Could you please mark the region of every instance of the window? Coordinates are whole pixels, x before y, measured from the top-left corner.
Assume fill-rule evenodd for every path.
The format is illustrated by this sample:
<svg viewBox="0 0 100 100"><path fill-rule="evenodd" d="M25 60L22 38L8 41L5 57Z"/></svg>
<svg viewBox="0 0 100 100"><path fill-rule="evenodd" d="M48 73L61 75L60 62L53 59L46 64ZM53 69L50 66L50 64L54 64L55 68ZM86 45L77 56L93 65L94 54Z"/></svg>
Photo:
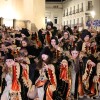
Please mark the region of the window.
<svg viewBox="0 0 100 100"><path fill-rule="evenodd" d="M77 6L77 11L79 14L79 3Z"/></svg>
<svg viewBox="0 0 100 100"><path fill-rule="evenodd" d="M82 10L83 8L83 3L81 4L82 6Z"/></svg>
<svg viewBox="0 0 100 100"><path fill-rule="evenodd" d="M65 26L65 22L64 20L64 24Z"/></svg>
<svg viewBox="0 0 100 100"><path fill-rule="evenodd" d="M93 1L88 1L88 10L92 10L93 7L92 2Z"/></svg>
<svg viewBox="0 0 100 100"><path fill-rule="evenodd" d="M70 27L71 25L71 19L70 21Z"/></svg>
<svg viewBox="0 0 100 100"><path fill-rule="evenodd" d="M81 12L83 11L83 3L81 3L80 13Z"/></svg>
<svg viewBox="0 0 100 100"><path fill-rule="evenodd" d="M73 14L75 14L75 5L73 9Z"/></svg>
<svg viewBox="0 0 100 100"><path fill-rule="evenodd" d="M47 23L47 17L45 17L45 23Z"/></svg>
<svg viewBox="0 0 100 100"><path fill-rule="evenodd" d="M68 24L68 19L67 21L67 26Z"/></svg>
<svg viewBox="0 0 100 100"><path fill-rule="evenodd" d="M73 23L75 26L75 20L74 18Z"/></svg>
<svg viewBox="0 0 100 100"><path fill-rule="evenodd" d="M65 11L64 9L63 15L65 18Z"/></svg>
<svg viewBox="0 0 100 100"><path fill-rule="evenodd" d="M81 17L81 22L83 25L83 17Z"/></svg>
<svg viewBox="0 0 100 100"><path fill-rule="evenodd" d="M67 9L66 16L68 16L68 7Z"/></svg>
<svg viewBox="0 0 100 100"><path fill-rule="evenodd" d="M77 24L79 24L79 18L77 18Z"/></svg>
<svg viewBox="0 0 100 100"><path fill-rule="evenodd" d="M72 7L70 7L70 16L72 13Z"/></svg>
<svg viewBox="0 0 100 100"><path fill-rule="evenodd" d="M59 18L55 17L54 18L54 24L57 24L57 19Z"/></svg>

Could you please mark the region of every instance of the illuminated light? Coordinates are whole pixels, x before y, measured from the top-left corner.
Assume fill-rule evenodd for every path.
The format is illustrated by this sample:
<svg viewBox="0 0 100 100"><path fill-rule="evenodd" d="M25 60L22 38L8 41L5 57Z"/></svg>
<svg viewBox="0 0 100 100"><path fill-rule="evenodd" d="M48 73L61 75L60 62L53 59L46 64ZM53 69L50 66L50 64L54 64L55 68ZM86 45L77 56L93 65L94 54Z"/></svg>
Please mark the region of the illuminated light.
<svg viewBox="0 0 100 100"><path fill-rule="evenodd" d="M50 22L52 20L48 19L47 18L47 22Z"/></svg>
<svg viewBox="0 0 100 100"><path fill-rule="evenodd" d="M91 15L93 19L95 16L95 11L91 11Z"/></svg>
<svg viewBox="0 0 100 100"><path fill-rule="evenodd" d="M19 13L18 13L17 9L14 9L13 5L10 3L7 2L2 5L0 5L0 17L6 18L9 19L20 19Z"/></svg>

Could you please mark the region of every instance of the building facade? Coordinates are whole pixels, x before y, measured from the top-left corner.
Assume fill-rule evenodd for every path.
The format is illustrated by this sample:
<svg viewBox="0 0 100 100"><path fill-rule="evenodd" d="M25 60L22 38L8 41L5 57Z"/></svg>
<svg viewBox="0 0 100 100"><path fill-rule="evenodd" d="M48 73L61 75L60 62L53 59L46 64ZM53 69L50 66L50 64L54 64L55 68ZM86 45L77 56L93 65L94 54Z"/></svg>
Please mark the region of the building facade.
<svg viewBox="0 0 100 100"><path fill-rule="evenodd" d="M86 24L88 20L93 20L91 21L96 20L100 20L100 12L99 14L100 10L100 0L66 0L62 2L59 3L62 5L62 10L61 10L57 9L59 10L56 9L58 12L57 12L60 16L61 18L61 13L62 15L62 17L60 21L62 20L63 21L57 24L61 24L60 23L64 26L65 25L68 25L73 28L75 25L79 26L80 31L82 28L87 28L87 25ZM48 3L47 1L46 6L46 11L48 10L51 15L53 16L54 10L54 9L50 10L52 9L47 9ZM100 28L100 27L96 27L96 28ZM50 7L50 2L49 5ZM52 22L52 17L51 20ZM62 11L62 13L60 12ZM54 3L55 5L55 2ZM56 5L57 7L57 4ZM46 16L47 18L47 15Z"/></svg>
<svg viewBox="0 0 100 100"><path fill-rule="evenodd" d="M62 14L63 8L63 4L60 2L46 2L46 6L45 15L45 25L48 21L52 21L54 23L54 27L55 25L58 29L60 26L61 24L62 26L62 16L63 12Z"/></svg>
<svg viewBox="0 0 100 100"><path fill-rule="evenodd" d="M0 20L1 24L0 22L1 25L4 24L7 26L14 27L12 26L17 27L17 26L20 27L26 27L30 30L37 30L41 28L45 28L45 0L0 0Z"/></svg>

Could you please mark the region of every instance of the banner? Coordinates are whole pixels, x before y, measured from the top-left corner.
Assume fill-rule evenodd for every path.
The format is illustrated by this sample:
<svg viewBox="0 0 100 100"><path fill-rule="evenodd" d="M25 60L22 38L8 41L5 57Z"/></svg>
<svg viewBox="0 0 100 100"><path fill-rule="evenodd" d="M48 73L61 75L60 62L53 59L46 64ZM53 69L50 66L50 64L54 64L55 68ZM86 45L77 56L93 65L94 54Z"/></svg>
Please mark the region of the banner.
<svg viewBox="0 0 100 100"><path fill-rule="evenodd" d="M92 25L96 27L100 27L100 20L96 20L92 21L93 20L89 20L86 22L86 26L90 27Z"/></svg>

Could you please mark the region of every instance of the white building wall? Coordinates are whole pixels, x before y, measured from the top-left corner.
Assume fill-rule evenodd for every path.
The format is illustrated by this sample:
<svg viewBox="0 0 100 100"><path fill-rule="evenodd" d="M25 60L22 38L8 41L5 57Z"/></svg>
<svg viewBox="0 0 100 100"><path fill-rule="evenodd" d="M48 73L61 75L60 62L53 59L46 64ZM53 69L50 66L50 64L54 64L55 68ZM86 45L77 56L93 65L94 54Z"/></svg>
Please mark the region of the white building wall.
<svg viewBox="0 0 100 100"><path fill-rule="evenodd" d="M79 9L80 11L80 8L82 8L82 2L83 4L83 11L82 12L78 11L80 12L78 13L77 13L70 15L69 16L69 13L67 17L65 13L65 16L63 16L63 21L62 19L63 26L64 24L67 25L67 24L70 25L70 19L71 21L71 26L73 26L74 22L74 18L75 20L75 25L79 25L80 27L81 28L87 28L86 25L87 20L91 19L94 20L98 19L99 21L100 19L100 0L67 0L63 2L63 13L64 15L64 10L66 14L68 8L68 14L70 11L71 6L72 8L72 12L74 8L75 5L75 10L77 10L78 9L78 5L79 5ZM93 9L87 10L88 6L88 1L92 1L92 3ZM91 15L91 11L95 11L96 15L95 15L94 19L93 19ZM77 22L77 18L79 18L79 24ZM82 21L81 20L83 16L83 24L82 26ZM69 21L68 22L68 23L65 22Z"/></svg>
<svg viewBox="0 0 100 100"><path fill-rule="evenodd" d="M26 27L26 25L24 25L25 21L27 24L28 29L31 30L35 30L35 31L41 28L45 28L45 0L0 0L0 17L3 18L3 24L7 25L5 26L11 26L12 28L13 24L13 19L16 19L17 23L18 26L20 22L20 26L18 27Z"/></svg>
<svg viewBox="0 0 100 100"><path fill-rule="evenodd" d="M62 3L56 2L46 2L46 6L45 17L48 17L46 18L53 22L54 26L58 27L57 28L61 27L59 26L62 25ZM57 24L54 23L54 17L57 17Z"/></svg>
<svg viewBox="0 0 100 100"><path fill-rule="evenodd" d="M55 14L59 16L60 20L59 21L59 25L60 23L64 26L65 25L70 25L72 28L74 25L78 25L81 31L82 28L87 28L86 24L87 20L92 19L93 19L91 15L91 11L94 10L96 14L94 18L94 20L98 20L96 19L100 20L100 0L67 0L62 3L64 4L59 4L60 5L62 6L62 9L60 9L56 8L56 11L53 7L52 9L52 6L57 5L59 3L53 3L47 2L46 5L46 15L44 16L48 16L49 20L50 18L53 23L53 18ZM93 8L92 6L93 9L88 10L88 1L92 1L92 4ZM78 8L79 5L79 11L77 14L76 12ZM81 11L82 5L83 2L83 11ZM75 5L75 14L73 14L74 8ZM70 9L72 10L72 14L70 14ZM68 10L68 16L67 13L67 8ZM62 17L61 19L61 15L62 13ZM79 20L79 21L76 20L80 19ZM74 22L75 20L75 24Z"/></svg>

